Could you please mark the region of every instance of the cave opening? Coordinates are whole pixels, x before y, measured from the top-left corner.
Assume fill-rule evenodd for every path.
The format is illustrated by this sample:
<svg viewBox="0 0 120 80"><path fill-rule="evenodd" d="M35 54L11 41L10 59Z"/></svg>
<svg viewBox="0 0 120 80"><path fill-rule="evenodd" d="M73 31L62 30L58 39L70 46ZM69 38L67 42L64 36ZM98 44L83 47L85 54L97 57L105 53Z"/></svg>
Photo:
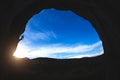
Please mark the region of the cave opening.
<svg viewBox="0 0 120 80"><path fill-rule="evenodd" d="M15 56L19 58L24 58L26 57L31 59L36 58L46 57L49 58L68 59L74 58L93 57L101 55L104 53L102 42L100 39L98 34L94 28L94 26L86 19L80 16L79 16L70 10L59 10L52 8L48 9L44 9L37 14L30 18L30 19L26 25L26 28L23 34L22 33L20 37L21 41L18 44L17 48L13 56Z"/></svg>

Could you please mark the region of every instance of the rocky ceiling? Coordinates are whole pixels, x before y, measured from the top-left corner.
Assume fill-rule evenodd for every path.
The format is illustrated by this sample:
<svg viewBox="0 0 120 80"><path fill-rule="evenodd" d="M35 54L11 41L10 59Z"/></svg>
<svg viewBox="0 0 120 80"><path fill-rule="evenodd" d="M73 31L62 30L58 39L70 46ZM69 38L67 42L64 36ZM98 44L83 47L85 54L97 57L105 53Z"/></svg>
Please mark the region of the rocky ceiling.
<svg viewBox="0 0 120 80"><path fill-rule="evenodd" d="M119 28L120 24L119 23L119 13L120 15L119 7L120 7L118 2L116 1L118 0L2 0L4 1L0 1L0 31L0 67L1 71L0 80L11 80L9 79L18 80L29 80L27 79L34 80L40 80L38 79L51 80L119 80L119 72L118 70L120 66L119 65L119 58L120 54L119 47L120 43ZM104 55L98 57L90 58L66 60L42 59L31 60L25 59L21 60L13 59L13 52L14 52L19 41L19 37L23 32L25 28L27 21L34 15L46 8L53 8L61 10L71 10L77 14L89 20L94 26L100 37L103 42L104 50Z"/></svg>

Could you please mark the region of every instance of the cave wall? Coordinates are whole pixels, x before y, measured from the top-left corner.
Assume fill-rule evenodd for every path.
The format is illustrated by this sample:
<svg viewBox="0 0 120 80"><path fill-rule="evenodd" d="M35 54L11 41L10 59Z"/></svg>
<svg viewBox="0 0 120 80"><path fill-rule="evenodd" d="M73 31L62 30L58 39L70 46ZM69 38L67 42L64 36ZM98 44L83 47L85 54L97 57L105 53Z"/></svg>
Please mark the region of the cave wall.
<svg viewBox="0 0 120 80"><path fill-rule="evenodd" d="M102 55L102 58L96 60L95 62L99 61L99 60L105 63L100 65L105 67L99 67L98 70L95 70L94 74L98 74L99 70L101 70L104 75L104 79L111 80L118 80L119 76L119 70L118 72L119 66L119 60L120 54L119 47L120 43L119 28L120 24L119 23L119 13L120 15L119 7L120 7L117 1L117 0L74 0L18 0L20 1L14 0L5 0L0 2L0 22L1 20L0 27L0 64L3 65L4 65L2 68L4 72L4 68L3 67L7 65L5 65L4 64L8 63L12 63L9 61L11 61L13 53L16 48L17 44L19 41L19 36L23 33L27 22L31 17L39 12L43 9L50 8L55 8L61 10L71 10L77 14L89 20L93 25L98 33L100 37L103 42L104 51L104 55Z"/></svg>

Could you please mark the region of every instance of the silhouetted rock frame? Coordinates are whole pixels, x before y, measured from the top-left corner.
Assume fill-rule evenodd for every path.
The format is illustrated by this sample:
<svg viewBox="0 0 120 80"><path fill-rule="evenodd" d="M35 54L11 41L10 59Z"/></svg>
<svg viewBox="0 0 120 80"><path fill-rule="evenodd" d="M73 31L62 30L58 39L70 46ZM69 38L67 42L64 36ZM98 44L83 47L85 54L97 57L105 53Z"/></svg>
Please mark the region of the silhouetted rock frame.
<svg viewBox="0 0 120 80"><path fill-rule="evenodd" d="M120 24L119 23L119 15L120 13L119 8L119 4L117 0L83 0L18 0L20 1L15 0L7 1L9 0L5 0L0 2L1 7L0 8L1 11L0 16L1 23L0 24L0 40L1 38L0 45L0 64L2 65L0 68L2 70L1 73L3 74L0 79L7 79L5 75L6 73L8 77L8 80L12 73L7 71L11 71L14 76L14 72L12 68L8 70L8 66L12 64L12 65L16 64L16 60L14 63L13 55L12 57L13 53L14 52L19 41L19 36L24 32L27 21L34 15L40 12L41 10L50 8L54 8L60 10L70 10L79 15L90 21L98 33L103 43L104 51L104 55L98 57L82 59L74 60L78 62L77 63L72 60L63 61L63 62L65 66L69 66L69 70L73 69L73 75L66 72L64 72L65 76L62 75L63 78L60 78L59 74L56 78L58 78L66 80L67 79L74 80L79 79L89 80L87 79L100 80L119 80L119 72L118 70L120 66L119 65L119 59L120 53L119 49L120 41L119 32L120 34L119 28ZM54 66L59 67L55 69L59 72L59 70L64 71L64 67L62 68L56 65L62 66L64 65L59 65L56 61L48 65L49 66L52 64L57 64L53 66L54 68ZM90 69L88 68L93 67L90 74L88 71L90 71L89 70L84 73L79 74L80 70ZM47 69L48 71L51 69L43 68L43 73L47 75L48 74L49 75L50 73L45 73L44 70ZM86 64L88 64L86 68L84 69L80 67L80 66L86 66ZM52 75L53 74L57 74L55 70L53 69ZM54 78L49 76L49 80L50 79L54 79ZM73 62L76 66L71 66ZM95 66L91 66L90 62L91 63ZM42 77L42 79L48 79L46 78ZM76 67L77 65L81 68ZM79 70L78 71L78 72L75 71Z"/></svg>

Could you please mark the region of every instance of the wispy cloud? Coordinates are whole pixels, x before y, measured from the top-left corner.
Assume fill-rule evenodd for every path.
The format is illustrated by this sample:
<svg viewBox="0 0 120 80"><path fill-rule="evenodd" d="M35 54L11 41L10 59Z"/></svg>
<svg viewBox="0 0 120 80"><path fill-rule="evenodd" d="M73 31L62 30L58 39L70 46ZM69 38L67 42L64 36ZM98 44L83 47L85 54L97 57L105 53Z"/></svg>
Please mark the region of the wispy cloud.
<svg viewBox="0 0 120 80"><path fill-rule="evenodd" d="M96 53L90 54L82 54L70 57L71 58L77 58L90 57L95 57L103 54L104 53L102 49L101 51Z"/></svg>
<svg viewBox="0 0 120 80"><path fill-rule="evenodd" d="M86 55L86 54L84 55L80 53L90 52L88 51L93 51L98 47L102 46L102 42L100 41L93 44L89 45L77 44L79 45L71 45L67 46L63 44L54 44L43 46L35 47L35 45L33 49L33 47L30 47L26 45L23 43L18 45L17 49L14 55L14 56L21 55L23 56L22 57L34 58L39 57L49 57L53 58L53 56L51 55L63 54L63 55L67 53L68 54L72 56L73 54L73 57L65 57L68 58L78 58L95 56L97 54L99 55L99 53L101 54L101 52L96 52L98 53L91 54ZM74 55L77 53L77 56ZM24 54L26 55L22 55L22 54ZM79 56L78 54L79 52Z"/></svg>
<svg viewBox="0 0 120 80"><path fill-rule="evenodd" d="M24 33L23 35L25 36L24 42L25 41L31 43L34 41L36 41L40 40L38 41L42 40L47 41L54 38L55 40L57 38L56 34L52 31L43 31L45 30L40 31L36 32L38 31L32 31L32 29L28 28L27 29Z"/></svg>

